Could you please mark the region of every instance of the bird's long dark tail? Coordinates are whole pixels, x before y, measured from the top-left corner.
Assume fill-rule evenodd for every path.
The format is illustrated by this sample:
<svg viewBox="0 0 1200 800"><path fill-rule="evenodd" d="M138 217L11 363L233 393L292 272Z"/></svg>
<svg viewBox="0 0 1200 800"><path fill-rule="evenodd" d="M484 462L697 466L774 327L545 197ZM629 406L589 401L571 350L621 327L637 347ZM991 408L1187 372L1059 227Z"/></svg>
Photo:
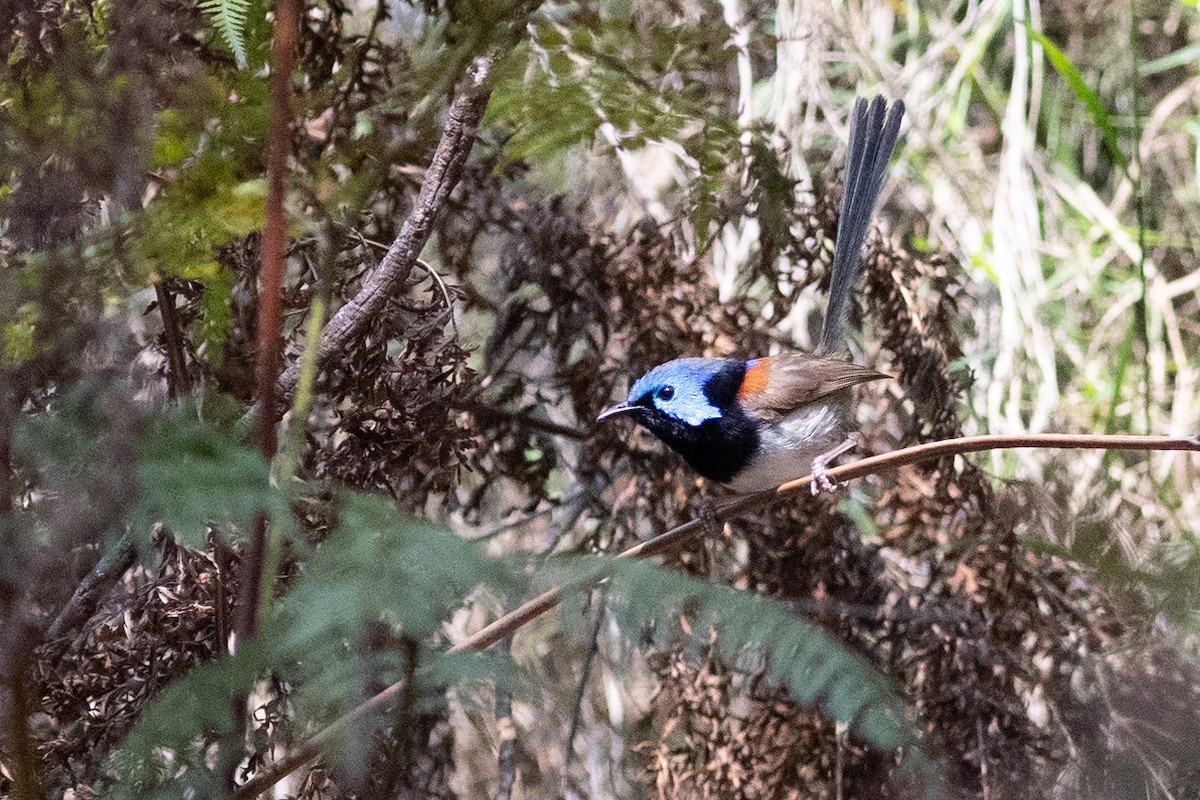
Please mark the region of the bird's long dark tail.
<svg viewBox="0 0 1200 800"><path fill-rule="evenodd" d="M849 298L856 280L862 246L869 228L875 204L882 185L885 172L896 142L904 110L903 101L897 100L886 114L887 105L882 97L877 97L869 104L863 97L857 100L851 125L841 208L834 253L828 302L817 353L832 354L843 350Z"/></svg>

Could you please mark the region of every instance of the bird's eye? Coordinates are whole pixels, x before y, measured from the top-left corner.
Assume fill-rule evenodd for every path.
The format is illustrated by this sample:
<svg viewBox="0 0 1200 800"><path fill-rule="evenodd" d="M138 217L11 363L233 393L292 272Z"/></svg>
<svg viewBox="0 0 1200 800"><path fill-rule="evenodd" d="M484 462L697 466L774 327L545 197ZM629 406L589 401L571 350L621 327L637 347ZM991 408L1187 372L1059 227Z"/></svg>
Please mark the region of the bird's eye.
<svg viewBox="0 0 1200 800"><path fill-rule="evenodd" d="M675 391L673 387L669 385L660 388L656 393L656 398L664 402L669 401L673 398Z"/></svg>

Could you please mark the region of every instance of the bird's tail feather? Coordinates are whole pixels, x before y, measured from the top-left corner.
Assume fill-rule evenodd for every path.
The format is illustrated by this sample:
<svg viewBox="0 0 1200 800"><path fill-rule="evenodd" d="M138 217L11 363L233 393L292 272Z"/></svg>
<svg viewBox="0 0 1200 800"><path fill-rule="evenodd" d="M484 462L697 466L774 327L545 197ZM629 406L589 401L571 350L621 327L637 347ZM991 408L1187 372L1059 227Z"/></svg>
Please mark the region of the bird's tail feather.
<svg viewBox="0 0 1200 800"><path fill-rule="evenodd" d="M896 142L904 110L904 102L898 99L884 117L888 106L882 97L877 97L869 104L863 97L857 100L851 125L848 151L844 174L844 187L834 253L828 302L817 354L831 354L843 350L848 303L857 275L862 246L869 228L875 204L883 182L884 174Z"/></svg>

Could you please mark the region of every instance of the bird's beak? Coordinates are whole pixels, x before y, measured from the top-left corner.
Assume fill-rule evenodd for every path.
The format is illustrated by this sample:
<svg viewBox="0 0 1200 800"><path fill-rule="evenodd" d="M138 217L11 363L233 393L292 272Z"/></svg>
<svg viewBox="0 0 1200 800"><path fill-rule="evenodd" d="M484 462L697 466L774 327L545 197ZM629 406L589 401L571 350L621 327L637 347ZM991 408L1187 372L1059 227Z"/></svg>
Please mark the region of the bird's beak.
<svg viewBox="0 0 1200 800"><path fill-rule="evenodd" d="M636 412L643 410L642 406L625 403L619 403L602 411L597 417L597 421L601 421L618 415Z"/></svg>

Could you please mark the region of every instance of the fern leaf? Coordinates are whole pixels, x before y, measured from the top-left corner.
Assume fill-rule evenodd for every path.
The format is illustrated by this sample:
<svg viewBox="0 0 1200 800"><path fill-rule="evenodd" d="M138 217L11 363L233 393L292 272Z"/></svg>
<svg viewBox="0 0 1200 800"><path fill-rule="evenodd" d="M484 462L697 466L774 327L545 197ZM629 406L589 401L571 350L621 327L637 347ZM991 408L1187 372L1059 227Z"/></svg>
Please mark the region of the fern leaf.
<svg viewBox="0 0 1200 800"><path fill-rule="evenodd" d="M853 730L875 749L904 752L899 774L919 775L926 787L926 797L941 796L937 765L926 756L916 725L907 717L904 701L892 682L860 655L777 600L686 576L651 564L585 556L558 565L572 578L609 574L609 607L619 626L632 638L642 638L648 627L659 637L697 641L689 632L693 630L706 644L708 631L714 633L716 644L726 656L759 661L774 682L785 685L798 702L818 707L830 719L847 722ZM686 616L688 625L678 624Z"/></svg>
<svg viewBox="0 0 1200 800"><path fill-rule="evenodd" d="M199 7L210 19L234 55L239 68L245 68L247 64L247 54L245 42L245 28L250 6L249 0L199 0Z"/></svg>

